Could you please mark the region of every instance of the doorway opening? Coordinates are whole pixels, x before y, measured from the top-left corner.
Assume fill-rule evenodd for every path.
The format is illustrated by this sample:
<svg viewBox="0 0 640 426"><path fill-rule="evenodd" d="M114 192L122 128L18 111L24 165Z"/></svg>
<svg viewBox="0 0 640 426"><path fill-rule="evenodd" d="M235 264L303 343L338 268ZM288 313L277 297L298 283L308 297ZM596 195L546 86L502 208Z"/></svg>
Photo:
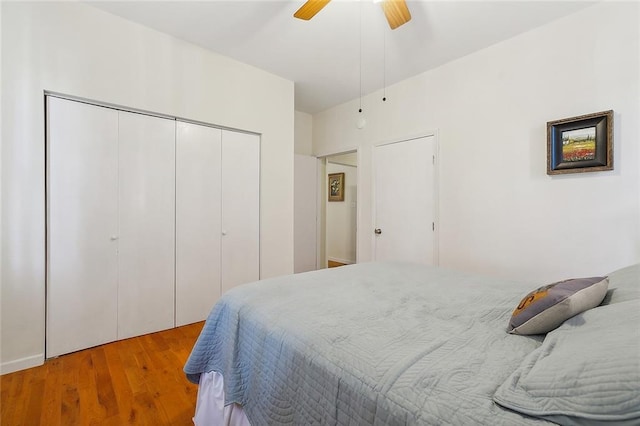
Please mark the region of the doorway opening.
<svg viewBox="0 0 640 426"><path fill-rule="evenodd" d="M319 158L319 174L318 178L320 199L318 203L319 208L318 217L318 263L319 268L325 268L352 264L357 262L357 251L358 183L358 154L356 150L333 154Z"/></svg>

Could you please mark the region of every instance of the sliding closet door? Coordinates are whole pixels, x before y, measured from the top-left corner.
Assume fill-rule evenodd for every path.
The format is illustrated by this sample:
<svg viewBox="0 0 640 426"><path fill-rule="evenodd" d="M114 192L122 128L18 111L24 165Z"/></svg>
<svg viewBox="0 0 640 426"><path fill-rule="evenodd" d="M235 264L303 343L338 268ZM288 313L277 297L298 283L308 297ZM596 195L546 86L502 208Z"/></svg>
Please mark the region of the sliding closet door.
<svg viewBox="0 0 640 426"><path fill-rule="evenodd" d="M209 127L178 121L176 138L176 326L183 325L204 320L220 296L221 240L221 130Z"/></svg>
<svg viewBox="0 0 640 426"><path fill-rule="evenodd" d="M260 137L256 135L224 130L222 135L222 293L237 285L259 280L259 203L260 161Z"/></svg>
<svg viewBox="0 0 640 426"><path fill-rule="evenodd" d="M174 327L174 298L175 154L175 121L144 115L120 111L119 116L119 176L120 180L119 197L119 270L118 309L118 338L122 339Z"/></svg>
<svg viewBox="0 0 640 426"><path fill-rule="evenodd" d="M47 96L47 162L46 166L47 186L47 299L46 356L51 357L116 340L117 336L117 304L114 296L117 292L117 237L118 233L117 202L118 180L117 172L118 112L110 109Z"/></svg>

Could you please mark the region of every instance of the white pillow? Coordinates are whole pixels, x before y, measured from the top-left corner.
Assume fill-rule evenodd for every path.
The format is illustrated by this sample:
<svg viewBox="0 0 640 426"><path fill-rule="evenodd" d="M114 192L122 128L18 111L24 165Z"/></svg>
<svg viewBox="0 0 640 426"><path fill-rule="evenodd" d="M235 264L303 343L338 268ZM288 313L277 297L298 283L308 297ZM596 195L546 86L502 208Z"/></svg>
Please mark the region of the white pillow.
<svg viewBox="0 0 640 426"><path fill-rule="evenodd" d="M597 306L601 303L607 293L608 283L607 277L594 277L590 278L571 279L558 282L536 289L523 298L512 314L508 328L508 333L524 335L546 333L558 327L566 320L579 313Z"/></svg>

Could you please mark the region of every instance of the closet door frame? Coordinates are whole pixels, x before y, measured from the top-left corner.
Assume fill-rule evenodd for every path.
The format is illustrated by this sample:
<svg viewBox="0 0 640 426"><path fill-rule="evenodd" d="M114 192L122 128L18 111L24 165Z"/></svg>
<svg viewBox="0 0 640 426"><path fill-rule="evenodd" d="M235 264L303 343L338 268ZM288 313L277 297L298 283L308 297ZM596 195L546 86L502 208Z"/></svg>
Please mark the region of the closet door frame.
<svg viewBox="0 0 640 426"><path fill-rule="evenodd" d="M213 124L190 120L173 116L88 99L51 91L44 91L44 102L48 111L50 99L66 100L99 108L111 109L115 115L120 112L141 114L147 116L172 120L177 123L181 122L194 124L209 127L234 134L253 136L256 140L257 146L257 167L256 200L254 204L256 216L255 237L255 249L250 250L255 260L255 268L248 268L249 272L241 279L242 283L260 279L260 259L260 193L261 139L259 133L243 130L233 129ZM57 353L49 348L50 329L52 325L50 299L52 295L50 290L52 269L50 263L52 256L52 248L50 244L50 199L52 195L50 188L49 165L49 116L47 111L46 118L47 122L45 141L45 184L46 210L45 255L45 302L45 359L72 351ZM174 216L174 306L173 312L174 320L174 326L179 326L176 322L177 318L175 297L177 272L175 272L177 265L176 255L177 243L176 220ZM116 313L116 321L113 327L113 332L107 340L94 344L100 344L124 338L118 335L117 312ZM109 241L115 246L117 263L117 249L120 230L116 227L109 235ZM220 271L220 283L221 293L230 288L241 282L232 282L225 288L223 282L225 275L222 265ZM113 291L117 292L118 271L116 267L116 287ZM118 302L116 297L113 302L117 309ZM78 347L72 350L84 349L82 347ZM225 259L221 253L220 260ZM221 238L224 232L220 231ZM222 251L223 242L220 245ZM174 177L176 172L174 168Z"/></svg>

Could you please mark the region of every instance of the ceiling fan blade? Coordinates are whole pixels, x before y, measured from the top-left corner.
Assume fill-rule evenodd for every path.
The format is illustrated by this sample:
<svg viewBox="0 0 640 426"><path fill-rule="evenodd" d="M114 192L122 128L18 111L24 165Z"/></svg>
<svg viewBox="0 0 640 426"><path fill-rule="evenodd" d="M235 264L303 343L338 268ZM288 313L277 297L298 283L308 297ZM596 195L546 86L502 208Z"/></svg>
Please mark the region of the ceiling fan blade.
<svg viewBox="0 0 640 426"><path fill-rule="evenodd" d="M407 6L405 0L383 0L382 5L383 11L392 30L398 27L411 20L411 15Z"/></svg>
<svg viewBox="0 0 640 426"><path fill-rule="evenodd" d="M310 20L314 16L325 6L331 1L329 0L309 0L294 13L294 17L305 20Z"/></svg>

